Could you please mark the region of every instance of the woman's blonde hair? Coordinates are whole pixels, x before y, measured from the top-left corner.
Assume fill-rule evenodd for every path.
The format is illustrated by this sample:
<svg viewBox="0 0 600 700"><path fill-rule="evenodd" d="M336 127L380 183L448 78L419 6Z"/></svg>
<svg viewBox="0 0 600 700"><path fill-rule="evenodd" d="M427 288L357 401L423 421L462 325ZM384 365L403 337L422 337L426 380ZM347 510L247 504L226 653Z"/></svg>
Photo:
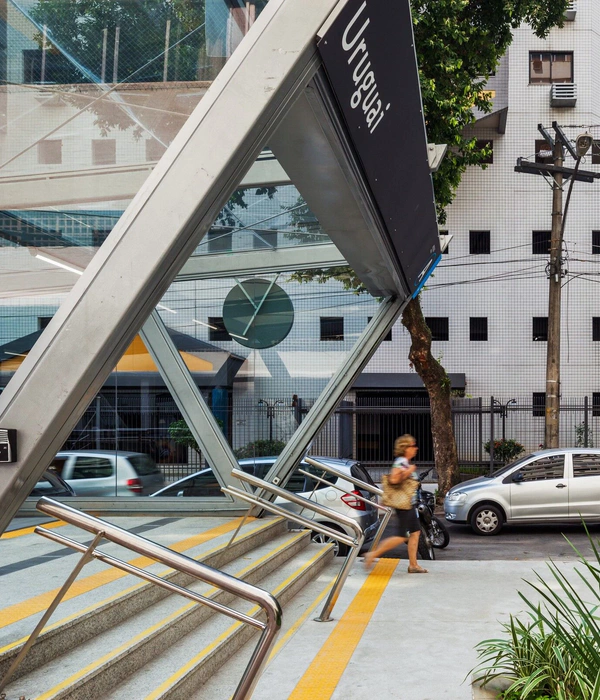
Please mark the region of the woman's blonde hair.
<svg viewBox="0 0 600 700"><path fill-rule="evenodd" d="M394 443L394 457L399 457L404 456L407 448L416 445L416 440L412 435L408 434L404 434L396 439Z"/></svg>

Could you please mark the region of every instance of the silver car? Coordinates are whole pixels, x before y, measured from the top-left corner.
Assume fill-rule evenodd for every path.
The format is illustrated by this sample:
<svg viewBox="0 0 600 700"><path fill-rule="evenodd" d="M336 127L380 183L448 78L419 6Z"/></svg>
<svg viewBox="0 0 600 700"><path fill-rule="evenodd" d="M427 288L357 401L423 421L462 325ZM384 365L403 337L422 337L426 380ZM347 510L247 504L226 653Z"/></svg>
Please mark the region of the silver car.
<svg viewBox="0 0 600 700"><path fill-rule="evenodd" d="M62 477L73 489L77 496L104 497L149 495L164 486L164 476L153 459L147 454L134 452L102 450L60 451L49 466Z"/></svg>
<svg viewBox="0 0 600 700"><path fill-rule="evenodd" d="M469 524L475 533L483 535L494 535L499 533L504 524L558 522L600 521L600 450L588 448L565 448L536 451L496 471L490 476L482 476L462 483L450 489L445 498L444 506L446 519L451 522Z"/></svg>
<svg viewBox="0 0 600 700"><path fill-rule="evenodd" d="M375 507L356 498L357 494L374 501L375 496L366 491L358 491L352 483L334 475L325 473L302 461L301 468L309 473L313 473L350 492L347 494L295 472L287 483L286 489L312 500L358 521L365 532L365 544L372 541L379 525L378 512ZM179 480L154 493L151 497L184 497L188 496L205 497L223 496L219 483L210 467ZM314 457L315 460L320 461L342 472L373 485L371 477L361 465L355 461L330 458ZM241 469L260 478L265 476L276 460L274 456L241 459L239 462ZM342 526L321 515L304 509L301 515L340 531ZM302 507L278 498L275 502L294 512L300 512ZM347 546L334 541L336 552L339 556L347 554ZM330 538L315 532L312 541L329 542ZM353 531L346 534L354 535Z"/></svg>

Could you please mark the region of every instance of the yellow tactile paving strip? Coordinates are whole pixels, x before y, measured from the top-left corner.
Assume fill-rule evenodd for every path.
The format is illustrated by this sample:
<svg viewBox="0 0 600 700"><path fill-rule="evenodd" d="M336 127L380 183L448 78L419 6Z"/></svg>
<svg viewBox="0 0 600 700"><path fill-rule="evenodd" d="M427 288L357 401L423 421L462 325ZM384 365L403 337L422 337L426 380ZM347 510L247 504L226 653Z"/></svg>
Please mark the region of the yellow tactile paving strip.
<svg viewBox="0 0 600 700"><path fill-rule="evenodd" d="M0 628L6 627L37 613L45 611L51 603L60 589L55 589L7 607L2 610ZM115 568L111 568L75 581L62 600L68 600L124 577L128 574ZM236 518L228 522L194 536L170 545L169 548L180 553L192 548L212 539L236 529L241 519ZM154 560L141 556L128 561L135 567L144 568L156 564Z"/></svg>
<svg viewBox="0 0 600 700"><path fill-rule="evenodd" d="M329 700L333 693L364 632L398 563L398 560L381 559L367 578L358 593L287 700Z"/></svg>

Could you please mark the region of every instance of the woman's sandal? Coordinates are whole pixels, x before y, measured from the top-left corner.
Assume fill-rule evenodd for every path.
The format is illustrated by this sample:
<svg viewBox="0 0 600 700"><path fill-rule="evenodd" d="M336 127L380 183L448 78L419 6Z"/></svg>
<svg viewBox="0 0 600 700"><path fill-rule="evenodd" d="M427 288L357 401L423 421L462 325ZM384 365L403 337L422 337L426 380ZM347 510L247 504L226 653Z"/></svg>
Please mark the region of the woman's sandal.
<svg viewBox="0 0 600 700"><path fill-rule="evenodd" d="M414 573L428 573L428 570L422 567L418 566L414 567L410 566L408 568L408 572L409 574Z"/></svg>

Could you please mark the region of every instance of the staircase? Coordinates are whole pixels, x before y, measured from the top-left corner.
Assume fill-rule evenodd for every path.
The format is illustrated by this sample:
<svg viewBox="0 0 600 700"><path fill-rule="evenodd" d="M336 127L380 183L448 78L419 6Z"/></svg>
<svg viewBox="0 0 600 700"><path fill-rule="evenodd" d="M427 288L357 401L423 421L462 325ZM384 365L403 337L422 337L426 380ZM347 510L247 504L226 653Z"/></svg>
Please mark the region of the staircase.
<svg viewBox="0 0 600 700"><path fill-rule="evenodd" d="M233 656L236 669L245 666L254 648L257 631L252 627L232 620L206 607L131 576L116 573L97 561L85 566L73 589L73 594L59 606L48 626L28 653L4 690L7 700L30 699L47 700L80 699L149 700L203 697L230 697L240 679L223 675L223 694L203 696L202 687L209 679L214 687L217 671ZM187 551L186 543L193 545L194 538L167 545L196 559L271 592L283 607L286 628L292 625L306 606L294 604L293 598L304 588L313 598L329 586L341 564L333 560L333 545L318 545L311 542L309 531L288 531L285 519L253 520L245 526L232 544L227 546L234 528L214 528L218 535ZM14 621L2 625L0 637L5 645L0 651L0 679L4 675L36 622L36 615L27 614L27 599L22 604L24 611L19 619L19 606L15 607ZM178 572L164 573L164 566L147 561L147 570L200 594L252 616L259 614L249 603ZM65 561L43 564L31 570L40 574L43 566L52 574L47 587L60 586L69 574L78 556ZM116 545L109 543L99 548L104 552L127 560L127 555ZM65 525L65 535L76 538L76 529ZM45 544L46 549L56 549L56 545ZM86 578L89 569L97 572ZM140 567L139 556L134 564Z"/></svg>

